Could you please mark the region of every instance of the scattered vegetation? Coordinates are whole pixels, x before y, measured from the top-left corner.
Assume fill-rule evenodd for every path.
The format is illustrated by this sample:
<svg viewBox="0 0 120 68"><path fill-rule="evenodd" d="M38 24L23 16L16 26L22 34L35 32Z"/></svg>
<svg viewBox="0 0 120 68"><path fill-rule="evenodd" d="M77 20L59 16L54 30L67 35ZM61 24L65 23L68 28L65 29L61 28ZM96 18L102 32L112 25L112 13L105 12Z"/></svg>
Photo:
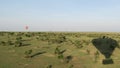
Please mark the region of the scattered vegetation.
<svg viewBox="0 0 120 68"><path fill-rule="evenodd" d="M96 68L97 65L97 68L118 68L120 67L119 62L120 58L119 52L120 54L119 47L120 49L119 43L120 45L120 34L118 33L90 33L78 32L74 33L60 32L0 32L0 54L1 52L0 59L0 68L41 68L82 68L86 67L87 68ZM112 65L108 65L104 66L101 62L98 62L98 60L102 61L104 57L108 59L104 59L103 63L107 64L108 63L113 63L113 61L112 60L113 59L115 63ZM100 45L108 47L108 48L104 49L106 47L102 47L96 46L99 45L102 44ZM109 48L112 49L109 51L108 52ZM111 60L110 56L112 55L112 58ZM32 58L30 59L25 59L26 58ZM62 61L62 63L60 62L58 61ZM105 53L103 52L104 50L105 52ZM110 47L109 46L107 45L110 45ZM101 48L102 48L102 50L100 49ZM110 54L105 54L108 53ZM93 63L96 62L98 63ZM31 46L28 46L29 45ZM23 57L24 55L24 58ZM5 59L7 60L4 60Z"/></svg>

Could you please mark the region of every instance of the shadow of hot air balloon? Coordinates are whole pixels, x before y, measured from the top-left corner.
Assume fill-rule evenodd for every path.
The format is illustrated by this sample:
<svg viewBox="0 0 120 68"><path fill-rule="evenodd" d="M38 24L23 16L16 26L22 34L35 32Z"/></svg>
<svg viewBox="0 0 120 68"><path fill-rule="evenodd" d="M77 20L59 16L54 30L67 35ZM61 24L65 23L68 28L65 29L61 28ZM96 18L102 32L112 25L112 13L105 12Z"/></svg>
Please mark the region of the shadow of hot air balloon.
<svg viewBox="0 0 120 68"><path fill-rule="evenodd" d="M109 38L105 36L101 37L103 38L97 38L92 40L93 45L100 51L100 53L104 55L105 56L105 60L104 58L102 62L104 64L113 64L114 63L112 59L110 58L112 54L116 47L119 47L117 41L111 38Z"/></svg>

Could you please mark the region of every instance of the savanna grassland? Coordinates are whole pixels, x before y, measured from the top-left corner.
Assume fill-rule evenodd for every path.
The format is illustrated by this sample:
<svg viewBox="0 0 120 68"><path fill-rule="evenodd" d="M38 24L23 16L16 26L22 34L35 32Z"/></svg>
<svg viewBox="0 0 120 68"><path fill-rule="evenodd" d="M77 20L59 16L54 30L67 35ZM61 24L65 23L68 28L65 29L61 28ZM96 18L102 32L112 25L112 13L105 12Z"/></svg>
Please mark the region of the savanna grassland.
<svg viewBox="0 0 120 68"><path fill-rule="evenodd" d="M119 47L120 43L120 33L109 33L89 32L0 32L0 68L119 68L120 66L120 51ZM118 47L116 47L111 56L114 62L113 64L105 64L107 65L102 64L102 60L105 59L104 55L100 53L98 49L95 48L92 42L93 39L102 37L105 36L106 36L113 39L117 41L118 45Z"/></svg>

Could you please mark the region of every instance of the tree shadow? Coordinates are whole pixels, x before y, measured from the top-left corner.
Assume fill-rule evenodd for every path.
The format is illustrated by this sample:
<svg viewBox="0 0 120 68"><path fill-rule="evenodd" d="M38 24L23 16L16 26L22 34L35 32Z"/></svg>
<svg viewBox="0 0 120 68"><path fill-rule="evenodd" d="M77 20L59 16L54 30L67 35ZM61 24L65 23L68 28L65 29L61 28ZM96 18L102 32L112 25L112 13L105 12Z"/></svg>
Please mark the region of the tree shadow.
<svg viewBox="0 0 120 68"><path fill-rule="evenodd" d="M112 59L110 58L112 54L116 47L120 48L119 47L119 46L116 40L115 40L111 38L109 38L105 36L101 37L103 38L97 38L92 40L93 45L100 51L100 53L104 55L105 57L105 59L101 62L104 64L113 64L114 63Z"/></svg>
<svg viewBox="0 0 120 68"><path fill-rule="evenodd" d="M21 40L22 42L27 41L31 41L29 40Z"/></svg>
<svg viewBox="0 0 120 68"><path fill-rule="evenodd" d="M32 44L22 44L22 46L30 46Z"/></svg>
<svg viewBox="0 0 120 68"><path fill-rule="evenodd" d="M32 55L31 54L31 58L32 58L38 55L46 53L45 51L43 52L38 52Z"/></svg>
<svg viewBox="0 0 120 68"><path fill-rule="evenodd" d="M63 53L67 51L65 50L67 49L63 50L59 53L63 54Z"/></svg>

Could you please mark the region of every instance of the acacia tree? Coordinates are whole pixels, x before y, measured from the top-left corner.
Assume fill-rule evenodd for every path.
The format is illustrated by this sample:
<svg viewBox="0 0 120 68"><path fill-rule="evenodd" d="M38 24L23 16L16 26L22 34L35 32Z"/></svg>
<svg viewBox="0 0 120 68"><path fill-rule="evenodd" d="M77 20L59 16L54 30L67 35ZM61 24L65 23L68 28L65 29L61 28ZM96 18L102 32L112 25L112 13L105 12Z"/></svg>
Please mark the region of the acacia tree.
<svg viewBox="0 0 120 68"><path fill-rule="evenodd" d="M58 59L63 59L64 58L63 53L64 52L61 52L58 46L57 46L54 53L57 55Z"/></svg>
<svg viewBox="0 0 120 68"><path fill-rule="evenodd" d="M59 54L60 52L60 50L58 46L57 46L54 52L55 54Z"/></svg>
<svg viewBox="0 0 120 68"><path fill-rule="evenodd" d="M32 49L25 51L25 52L24 55L25 53L25 58L31 58Z"/></svg>
<svg viewBox="0 0 120 68"><path fill-rule="evenodd" d="M67 50L61 50L60 51L59 46L57 46L54 52L57 56L57 58L61 60L62 62L69 63L69 62L72 58L72 56L68 56L66 57L62 54Z"/></svg>
<svg viewBox="0 0 120 68"><path fill-rule="evenodd" d="M15 47L19 47L23 45L22 41L22 37L18 37L17 39L16 37L16 42L14 43L16 43Z"/></svg>

